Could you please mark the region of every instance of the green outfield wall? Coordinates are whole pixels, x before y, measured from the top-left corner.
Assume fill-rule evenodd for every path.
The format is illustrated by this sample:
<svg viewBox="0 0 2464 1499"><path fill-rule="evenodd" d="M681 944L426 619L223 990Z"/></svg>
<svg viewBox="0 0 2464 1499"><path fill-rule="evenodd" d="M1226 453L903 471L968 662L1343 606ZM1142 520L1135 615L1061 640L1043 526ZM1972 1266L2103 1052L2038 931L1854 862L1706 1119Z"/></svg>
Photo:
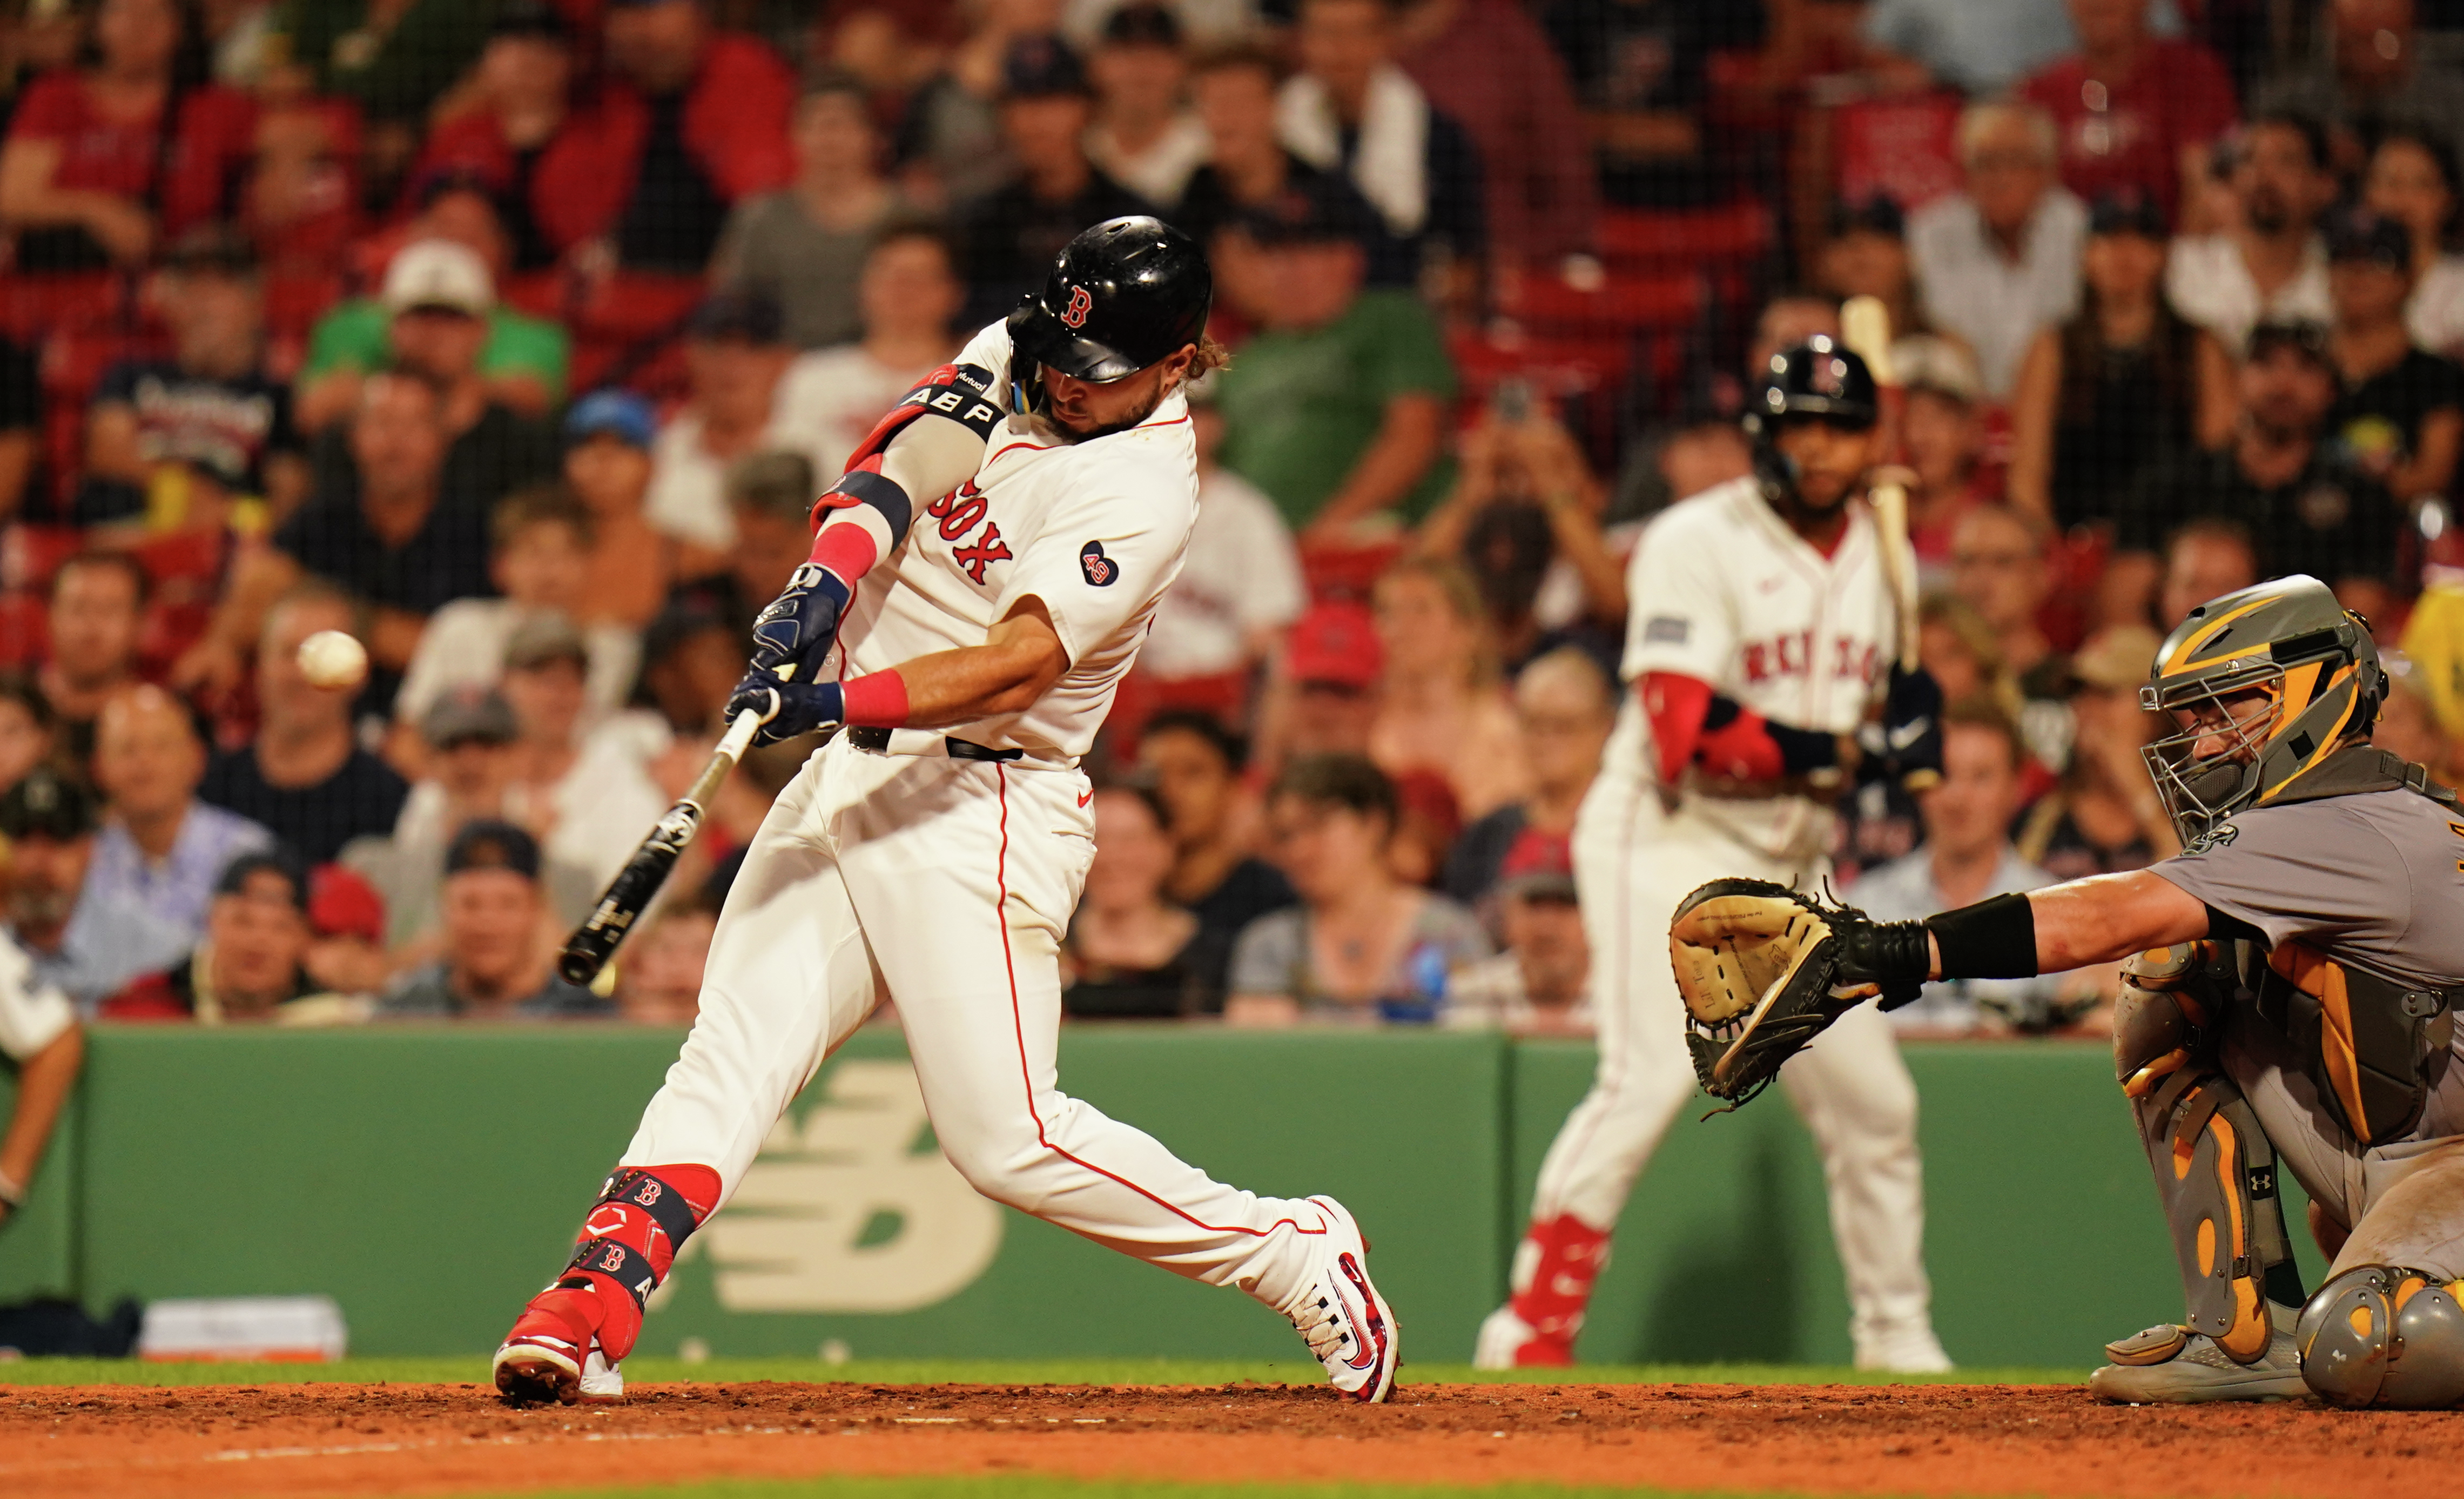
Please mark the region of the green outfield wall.
<svg viewBox="0 0 2464 1499"><path fill-rule="evenodd" d="M462 1354L491 1347L521 1301L560 1266L575 1225L676 1048L676 1033L592 1027L270 1032L103 1026L92 1038L88 1071L27 1211L0 1236L0 1301L67 1292L100 1310L120 1298L324 1292L341 1302L360 1355ZM693 1340L722 1356L847 1354L855 1357L1290 1356L1289 1329L1243 1296L1178 1280L976 1197L938 1156L896 1033L862 1033L815 1080L768 1141L728 1212L696 1237L651 1312L643 1347L668 1354ZM1422 1361L1464 1360L1478 1318L1498 1299L1539 1157L1592 1070L1588 1046L1433 1033L1254 1033L1085 1026L1064 1032L1061 1075L1071 1093L1145 1129L1218 1177L1267 1194L1333 1193L1353 1207L1375 1241L1377 1271ZM2145 1170L2101 1046L2002 1043L1909 1046L1919 1088L1937 1326L1953 1356L1968 1364L2080 1366L2105 1339L2178 1314L2180 1298ZM1779 1091L1745 1111L1702 1121L1684 1112L1634 1195L1580 1350L1592 1361L1847 1361L1847 1297L1831 1242L1818 1154Z"/></svg>

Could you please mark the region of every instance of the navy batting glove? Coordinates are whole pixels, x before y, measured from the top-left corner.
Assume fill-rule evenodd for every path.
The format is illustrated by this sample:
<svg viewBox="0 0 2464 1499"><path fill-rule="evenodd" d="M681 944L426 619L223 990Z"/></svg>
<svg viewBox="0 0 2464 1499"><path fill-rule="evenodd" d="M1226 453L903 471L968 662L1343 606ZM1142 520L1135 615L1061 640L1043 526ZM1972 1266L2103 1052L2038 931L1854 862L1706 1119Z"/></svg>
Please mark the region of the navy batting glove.
<svg viewBox="0 0 2464 1499"><path fill-rule="evenodd" d="M753 742L765 746L840 724L845 716L845 693L839 682L810 683L781 680L759 669L748 672L737 684L726 705L725 716L729 721L747 709L757 713L760 726Z"/></svg>
<svg viewBox="0 0 2464 1499"><path fill-rule="evenodd" d="M790 667L792 679L809 684L819 679L835 640L836 629L850 594L847 584L834 574L818 564L807 562L797 567L785 589L756 617L752 631L751 674L771 675L778 667Z"/></svg>
<svg viewBox="0 0 2464 1499"><path fill-rule="evenodd" d="M1914 778L1929 783L1941 775L1944 750L1941 716L1945 699L1938 684L1923 667L1911 671L1892 666L1881 722L1862 728L1858 738L1873 774L1907 784Z"/></svg>

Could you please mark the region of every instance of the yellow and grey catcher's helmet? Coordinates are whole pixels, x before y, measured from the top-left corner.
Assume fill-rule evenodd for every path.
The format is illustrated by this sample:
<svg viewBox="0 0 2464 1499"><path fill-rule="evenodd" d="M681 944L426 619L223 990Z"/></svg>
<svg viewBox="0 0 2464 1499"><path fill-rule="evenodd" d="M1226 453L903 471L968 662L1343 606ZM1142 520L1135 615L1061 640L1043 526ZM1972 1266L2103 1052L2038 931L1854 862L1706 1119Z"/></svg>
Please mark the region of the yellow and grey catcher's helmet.
<svg viewBox="0 0 2464 1499"><path fill-rule="evenodd" d="M2169 730L2142 753L2185 847L2198 847L2235 812L2267 804L2339 745L2368 735L2386 692L2386 677L2365 619L2343 608L2327 586L2309 576L2295 575L2221 596L2195 608L2163 644L2141 699L2144 707L2166 716ZM2223 744L2222 753L2196 756L2201 741ZM2252 698L2262 693L2267 701L2252 712Z"/></svg>

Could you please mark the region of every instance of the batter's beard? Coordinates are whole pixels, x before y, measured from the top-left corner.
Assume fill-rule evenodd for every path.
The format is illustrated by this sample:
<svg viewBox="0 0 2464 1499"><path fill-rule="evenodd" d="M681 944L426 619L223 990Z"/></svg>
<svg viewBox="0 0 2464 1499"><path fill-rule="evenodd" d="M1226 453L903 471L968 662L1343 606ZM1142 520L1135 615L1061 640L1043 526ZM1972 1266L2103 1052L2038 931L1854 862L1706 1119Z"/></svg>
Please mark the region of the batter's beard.
<svg viewBox="0 0 2464 1499"><path fill-rule="evenodd" d="M1133 429L1150 418L1170 392L1160 389L1155 397L1130 418L1084 430L1066 425L1052 408L1048 393L1045 399L1044 415L1046 423L1073 443L1088 441Z"/></svg>

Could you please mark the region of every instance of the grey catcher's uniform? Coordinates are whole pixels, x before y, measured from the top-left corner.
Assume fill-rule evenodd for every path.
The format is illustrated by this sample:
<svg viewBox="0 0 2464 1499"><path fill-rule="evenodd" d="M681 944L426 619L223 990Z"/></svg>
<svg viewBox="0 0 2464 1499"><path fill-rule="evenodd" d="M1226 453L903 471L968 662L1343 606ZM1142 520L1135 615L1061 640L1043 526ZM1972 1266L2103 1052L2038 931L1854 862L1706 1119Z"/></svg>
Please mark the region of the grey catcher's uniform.
<svg viewBox="0 0 2464 1499"><path fill-rule="evenodd" d="M2217 911L2258 929L2273 949L2298 942L2341 961L2361 964L2427 990L2464 990L2464 815L2410 790L2387 790L2256 808L2233 816L2232 840L2153 866L2153 872ZM2353 1231L2334 1268L2372 1263L2416 1267L2451 1281L2464 1277L2464 1069L2448 1065L2412 1129L2386 1144L2365 1147L2328 1107L2289 1038L2247 1005L2236 1005L2225 1023L2220 1057L2281 1159L2311 1199Z"/></svg>

